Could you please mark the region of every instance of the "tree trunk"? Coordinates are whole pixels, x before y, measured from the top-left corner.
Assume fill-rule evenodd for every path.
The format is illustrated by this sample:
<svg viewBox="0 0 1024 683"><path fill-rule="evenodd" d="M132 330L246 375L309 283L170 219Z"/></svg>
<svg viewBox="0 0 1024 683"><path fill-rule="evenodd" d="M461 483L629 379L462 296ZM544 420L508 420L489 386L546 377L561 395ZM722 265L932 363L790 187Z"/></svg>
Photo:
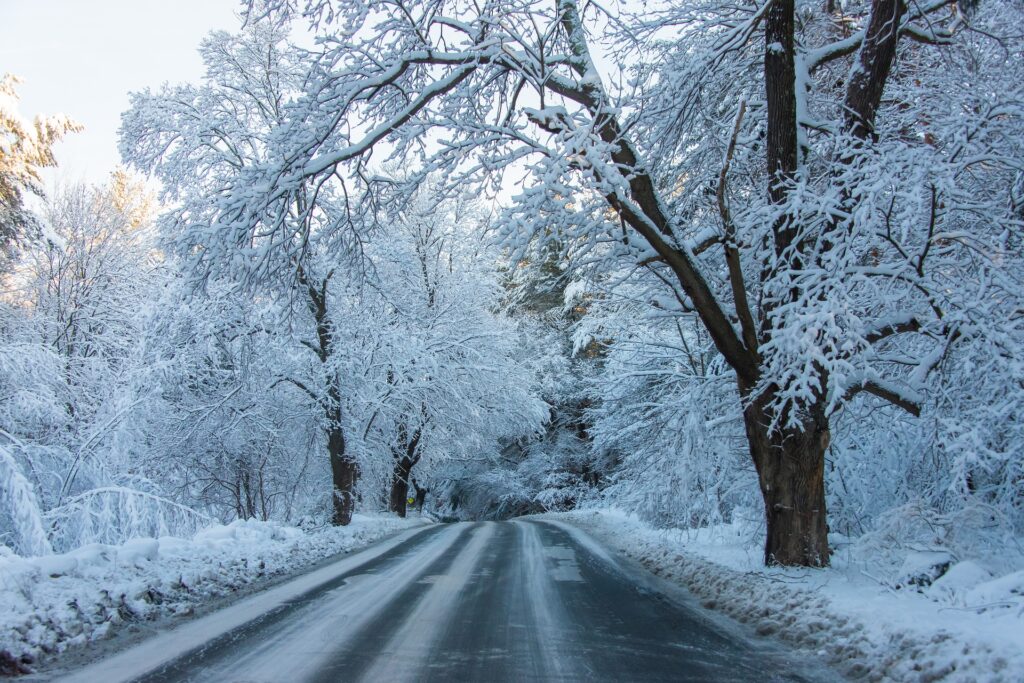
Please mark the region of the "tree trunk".
<svg viewBox="0 0 1024 683"><path fill-rule="evenodd" d="M396 513L401 517L406 517L408 492L412 464L407 458L403 458L395 463L393 474L390 496L390 510Z"/></svg>
<svg viewBox="0 0 1024 683"><path fill-rule="evenodd" d="M824 476L824 455L830 440L829 424L823 406L819 403L810 410L801 427L771 428L771 420L766 407L772 398L769 394L745 403L744 422L752 458L757 471L765 508L767 528L764 558L766 565L825 567L829 564Z"/></svg>
<svg viewBox="0 0 1024 683"><path fill-rule="evenodd" d="M355 489L359 473L357 463L346 452L344 433L339 426L332 426L328 431L328 447L331 466L333 485L333 509L332 524L336 526L347 526L351 521L355 505Z"/></svg>
<svg viewBox="0 0 1024 683"><path fill-rule="evenodd" d="M829 442L829 425L820 397L800 417L797 425L791 425L787 415L781 415L780 426L774 427L770 408L776 395L771 388L752 398L755 382L741 379L739 388L744 407L744 424L764 503L767 528L764 559L766 564L823 567L829 562L824 485L824 454ZM789 200L790 184L796 177L799 165L796 76L795 67L795 0L775 0L766 16L764 69L767 106L767 162L769 199L772 204L785 205ZM806 247L796 243L799 232L793 217L784 211L773 226L775 263L762 272L762 282L773 279L779 271L802 270ZM771 318L772 308L783 302L766 301L761 310L759 341L767 341L773 333ZM799 298L800 292L791 288L787 298L791 301Z"/></svg>
<svg viewBox="0 0 1024 683"><path fill-rule="evenodd" d="M823 567L829 564L824 477L824 455L830 441L830 430L821 396L800 417L798 426L772 429L768 409L775 395L770 390L750 401L751 386L741 381L740 392L744 399L744 421L751 454L757 470L765 506L766 524L765 563L769 564ZM788 199L788 184L798 169L796 102L794 59L794 0L775 0L766 18L765 80L768 109L767 150L770 202L783 205ZM865 36L846 92L844 117L847 130L860 140L870 140L874 132L875 117L895 56L900 24L905 7L904 0L874 0ZM801 247L786 257L796 235L795 227L785 215L774 227L776 257L791 269L801 269L805 249ZM826 251L834 245L829 234L839 226L833 223L821 238ZM763 326L762 339L772 331ZM843 189L844 205L851 200Z"/></svg>
<svg viewBox="0 0 1024 683"><path fill-rule="evenodd" d="M600 86L591 83L576 90L551 81L552 90L585 106L594 118L594 129L611 150L611 157L629 188L630 202L623 201L614 191L604 197L623 222L633 228L672 270L718 350L737 373L751 455L758 471L765 504L768 529L765 553L767 564L822 566L828 564L828 553L824 483L824 453L829 441L828 422L819 398L799 426L773 431L768 409L772 402L772 391L752 401L752 392L761 377L761 359L757 346L770 340L773 308L788 301L766 301L759 310L761 327L756 344L742 340L729 315L718 302L708 282L688 251L675 247L678 239L659 199L655 183L639 162L638 155L623 133ZM766 13L764 69L767 120L766 151L769 202L784 207L798 175L800 156L797 115L797 86L795 62L795 0L774 0ZM772 243L764 246L775 251L775 257L761 273L762 286L780 275L803 271L810 245L796 242L800 235L794 216L782 210L772 229ZM556 4L566 34L569 38L579 76L585 76L589 54L575 1L561 0ZM744 284L739 277L733 285L734 292ZM903 0L874 0L880 5ZM801 293L791 289L790 302Z"/></svg>
<svg viewBox="0 0 1024 683"><path fill-rule="evenodd" d="M346 441L342 424L341 399L338 377L328 380L324 405L328 450L332 476L332 524L336 526L347 526L351 521L356 501L355 491L359 476L358 464L346 451ZM333 353L335 333L328 316L327 290L331 273L318 282L309 278L301 264L296 264L296 275L300 284L306 289L308 308L316 323L317 346L311 346L322 364L327 365ZM310 391L302 383L294 382L316 400L320 400L315 393Z"/></svg>
<svg viewBox="0 0 1024 683"><path fill-rule="evenodd" d="M874 136L875 117L895 58L901 22L906 6L904 0L872 0L872 6L864 40L858 54L856 67L852 70L845 98L844 116L846 129L862 141Z"/></svg>
<svg viewBox="0 0 1024 683"><path fill-rule="evenodd" d="M397 513L401 517L406 517L408 492L411 479L411 471L419 459L419 445L422 434L422 425L416 428L410 437L407 426L403 423L398 425L397 436L397 442L391 451L395 460L390 497L390 510Z"/></svg>
<svg viewBox="0 0 1024 683"><path fill-rule="evenodd" d="M789 187L798 167L797 107L794 51L794 0L775 0L769 10L766 22L764 69L765 77L767 112L766 148L769 198L773 204L782 204L788 200ZM785 219L775 226L776 253L781 254L789 247L795 234L793 227Z"/></svg>
<svg viewBox="0 0 1024 683"><path fill-rule="evenodd" d="M422 514L423 508L425 503L425 499L429 491L429 489L419 486L415 481L411 481L415 491L415 502L417 510Z"/></svg>

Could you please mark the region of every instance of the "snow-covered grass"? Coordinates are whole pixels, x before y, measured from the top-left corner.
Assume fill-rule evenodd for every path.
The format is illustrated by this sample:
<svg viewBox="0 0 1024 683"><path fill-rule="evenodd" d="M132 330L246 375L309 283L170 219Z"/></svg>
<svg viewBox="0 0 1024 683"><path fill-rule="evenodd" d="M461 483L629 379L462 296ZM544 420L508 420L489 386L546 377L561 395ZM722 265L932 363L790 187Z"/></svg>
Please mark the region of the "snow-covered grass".
<svg viewBox="0 0 1024 683"><path fill-rule="evenodd" d="M1024 681L1024 571L1009 571L1000 576L974 560L959 561L940 552L906 551L901 565L882 564L860 545L839 541L832 568L820 570L763 567L758 535L749 524L740 523L696 530L656 529L618 510L588 510L543 515L579 526L612 548L638 561L663 578L688 588L706 608L717 610L753 627L760 635L776 637L818 658L851 679L873 681Z"/></svg>
<svg viewBox="0 0 1024 683"><path fill-rule="evenodd" d="M91 544L64 554L24 558L9 553L0 555L0 675L26 672L42 658L110 636L126 624L168 616L189 616L203 603L311 565L324 558L365 546L391 533L423 523L419 518L356 515L348 527L330 527L311 532L272 522L243 520L202 530L192 538L139 538L120 545Z"/></svg>

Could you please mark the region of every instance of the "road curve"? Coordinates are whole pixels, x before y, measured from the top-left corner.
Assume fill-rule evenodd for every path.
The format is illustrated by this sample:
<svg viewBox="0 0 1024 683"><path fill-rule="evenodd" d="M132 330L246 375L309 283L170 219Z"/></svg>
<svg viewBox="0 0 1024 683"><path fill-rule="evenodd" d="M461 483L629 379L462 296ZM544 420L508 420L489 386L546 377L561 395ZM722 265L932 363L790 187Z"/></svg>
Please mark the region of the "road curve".
<svg viewBox="0 0 1024 683"><path fill-rule="evenodd" d="M702 611L651 591L638 570L614 559L590 538L567 526L539 521L444 524L411 531L202 618L187 623L60 679L71 681L145 681L149 683L180 681L295 682L382 681L806 681L783 652L718 628Z"/></svg>

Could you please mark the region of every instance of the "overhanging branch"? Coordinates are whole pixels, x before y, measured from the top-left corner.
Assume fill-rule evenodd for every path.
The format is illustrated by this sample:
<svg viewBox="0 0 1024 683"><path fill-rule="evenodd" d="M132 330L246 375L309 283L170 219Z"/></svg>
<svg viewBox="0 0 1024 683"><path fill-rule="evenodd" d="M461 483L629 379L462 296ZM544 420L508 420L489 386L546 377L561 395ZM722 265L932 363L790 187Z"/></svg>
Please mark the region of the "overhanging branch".
<svg viewBox="0 0 1024 683"><path fill-rule="evenodd" d="M890 403L904 410L915 417L921 417L921 407L920 403L901 394L897 391L880 383L872 381L867 381L862 384L849 389L844 396L844 403L848 402L861 392L869 393Z"/></svg>

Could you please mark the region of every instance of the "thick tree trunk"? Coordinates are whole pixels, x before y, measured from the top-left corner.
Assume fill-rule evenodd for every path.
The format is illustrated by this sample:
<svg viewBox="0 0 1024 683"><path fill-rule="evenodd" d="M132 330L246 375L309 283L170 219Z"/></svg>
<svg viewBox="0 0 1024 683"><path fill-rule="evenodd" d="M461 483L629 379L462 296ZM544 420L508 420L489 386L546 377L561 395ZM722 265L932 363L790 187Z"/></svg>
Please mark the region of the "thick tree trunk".
<svg viewBox="0 0 1024 683"><path fill-rule="evenodd" d="M344 434L340 427L333 427L328 430L328 447L332 473L333 493L333 509L332 524L336 526L347 526L351 521L355 505L355 488L359 474L357 463L346 452L346 448Z"/></svg>
<svg viewBox="0 0 1024 683"><path fill-rule="evenodd" d="M771 396L763 396L745 404L744 422L752 458L757 471L765 508L767 527L764 558L767 565L824 567L829 564L824 476L824 456L830 440L829 424L822 405L815 406L800 427L771 429L769 415L765 408Z"/></svg>
<svg viewBox="0 0 1024 683"><path fill-rule="evenodd" d="M824 478L824 455L830 440L829 424L821 397L800 417L799 426L772 429L767 407L773 399L771 391L749 401L751 385L741 382L740 392L744 399L744 420L751 453L757 470L765 507L767 530L765 549L765 564L825 566L829 563ZM788 184L798 169L796 102L794 59L794 0L775 0L767 16L764 66L768 109L767 152L770 202L783 205L788 199ZM895 57L901 19L906 8L904 0L872 0L871 16L845 98L845 126L855 137L867 141L873 137L876 113ZM801 269L804 249L788 252L798 232L785 216L774 227L776 256L790 269ZM821 238L826 250L834 243L829 234L839 226L833 223ZM763 316L761 337L771 333ZM844 188L844 204L851 201Z"/></svg>
<svg viewBox="0 0 1024 683"><path fill-rule="evenodd" d="M390 494L390 510L396 513L401 517L405 517L407 513L407 501L412 464L406 458L396 462L394 467Z"/></svg>

